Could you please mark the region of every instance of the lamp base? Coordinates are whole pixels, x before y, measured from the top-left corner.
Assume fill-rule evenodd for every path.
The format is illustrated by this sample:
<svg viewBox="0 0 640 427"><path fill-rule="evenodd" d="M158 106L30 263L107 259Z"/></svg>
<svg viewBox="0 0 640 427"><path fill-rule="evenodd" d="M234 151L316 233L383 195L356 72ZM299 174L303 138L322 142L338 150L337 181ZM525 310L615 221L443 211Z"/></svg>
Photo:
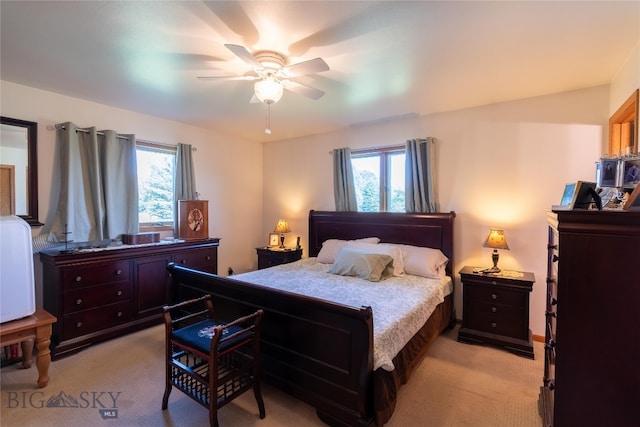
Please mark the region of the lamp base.
<svg viewBox="0 0 640 427"><path fill-rule="evenodd" d="M280 234L280 244L279 248L282 249L284 249L285 248L284 243L285 238L284 234Z"/></svg>

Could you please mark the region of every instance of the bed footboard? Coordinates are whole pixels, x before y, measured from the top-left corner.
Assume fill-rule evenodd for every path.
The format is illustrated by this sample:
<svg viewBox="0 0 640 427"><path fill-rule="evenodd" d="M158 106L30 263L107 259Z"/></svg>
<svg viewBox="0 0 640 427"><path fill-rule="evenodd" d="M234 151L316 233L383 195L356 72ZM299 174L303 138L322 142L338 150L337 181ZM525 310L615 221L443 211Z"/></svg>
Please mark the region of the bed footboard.
<svg viewBox="0 0 640 427"><path fill-rule="evenodd" d="M262 350L263 376L266 381L314 406L320 418L328 424L350 426L369 425L373 423L372 371L373 365L373 325L371 307L354 308L278 290L255 285L242 281L189 269L171 263L167 268L171 275L174 296L177 301L187 300L206 294L212 294L216 317L223 319L232 319L255 312L259 307L265 311L262 324Z"/></svg>

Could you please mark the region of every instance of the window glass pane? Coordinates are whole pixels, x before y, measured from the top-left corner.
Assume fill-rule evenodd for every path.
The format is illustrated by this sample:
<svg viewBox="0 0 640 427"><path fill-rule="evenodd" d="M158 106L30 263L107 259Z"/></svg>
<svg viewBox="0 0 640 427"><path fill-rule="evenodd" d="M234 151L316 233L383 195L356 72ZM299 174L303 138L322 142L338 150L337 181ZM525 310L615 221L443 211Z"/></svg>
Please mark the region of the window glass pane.
<svg viewBox="0 0 640 427"><path fill-rule="evenodd" d="M137 147L137 157L139 204L139 223L153 224L172 223L174 215L174 182L175 152L160 149L156 150L146 147Z"/></svg>
<svg viewBox="0 0 640 427"><path fill-rule="evenodd" d="M373 156L352 157L352 164L354 175L354 179L358 211L363 212L375 212L380 211L380 155L371 155Z"/></svg>
<svg viewBox="0 0 640 427"><path fill-rule="evenodd" d="M388 172L388 188L389 188L387 204L387 211L392 212L405 212L405 152L399 153L390 153L388 157L389 161Z"/></svg>

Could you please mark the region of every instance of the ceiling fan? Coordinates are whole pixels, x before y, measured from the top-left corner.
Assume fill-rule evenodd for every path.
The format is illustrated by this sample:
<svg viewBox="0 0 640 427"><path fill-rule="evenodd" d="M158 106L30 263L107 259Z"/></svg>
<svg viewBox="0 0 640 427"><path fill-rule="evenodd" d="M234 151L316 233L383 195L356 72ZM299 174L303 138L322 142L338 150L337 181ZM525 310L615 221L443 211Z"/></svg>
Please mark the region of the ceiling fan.
<svg viewBox="0 0 640 427"><path fill-rule="evenodd" d="M268 105L278 102L282 97L284 89L303 95L316 100L324 95L324 91L295 82L290 78L327 71L329 67L323 59L316 58L287 66L288 61L287 57L279 52L264 50L258 51L252 54L243 46L231 44L224 45L246 63L252 66L252 70L241 76L198 76L198 79L206 80L219 79L256 81L254 88L255 93L250 102L262 102Z"/></svg>

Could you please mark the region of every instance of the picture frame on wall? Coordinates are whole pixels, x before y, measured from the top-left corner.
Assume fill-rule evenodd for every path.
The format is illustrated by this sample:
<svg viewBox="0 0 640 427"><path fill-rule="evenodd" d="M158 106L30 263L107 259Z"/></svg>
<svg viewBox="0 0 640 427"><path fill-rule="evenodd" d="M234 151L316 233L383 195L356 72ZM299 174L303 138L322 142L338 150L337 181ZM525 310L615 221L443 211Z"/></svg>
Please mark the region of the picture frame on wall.
<svg viewBox="0 0 640 427"><path fill-rule="evenodd" d="M178 238L188 240L193 240L206 239L209 237L208 224L208 200L178 200Z"/></svg>
<svg viewBox="0 0 640 427"><path fill-rule="evenodd" d="M272 247L279 246L280 243L279 238L279 234L277 233L269 233L268 242L268 246Z"/></svg>

